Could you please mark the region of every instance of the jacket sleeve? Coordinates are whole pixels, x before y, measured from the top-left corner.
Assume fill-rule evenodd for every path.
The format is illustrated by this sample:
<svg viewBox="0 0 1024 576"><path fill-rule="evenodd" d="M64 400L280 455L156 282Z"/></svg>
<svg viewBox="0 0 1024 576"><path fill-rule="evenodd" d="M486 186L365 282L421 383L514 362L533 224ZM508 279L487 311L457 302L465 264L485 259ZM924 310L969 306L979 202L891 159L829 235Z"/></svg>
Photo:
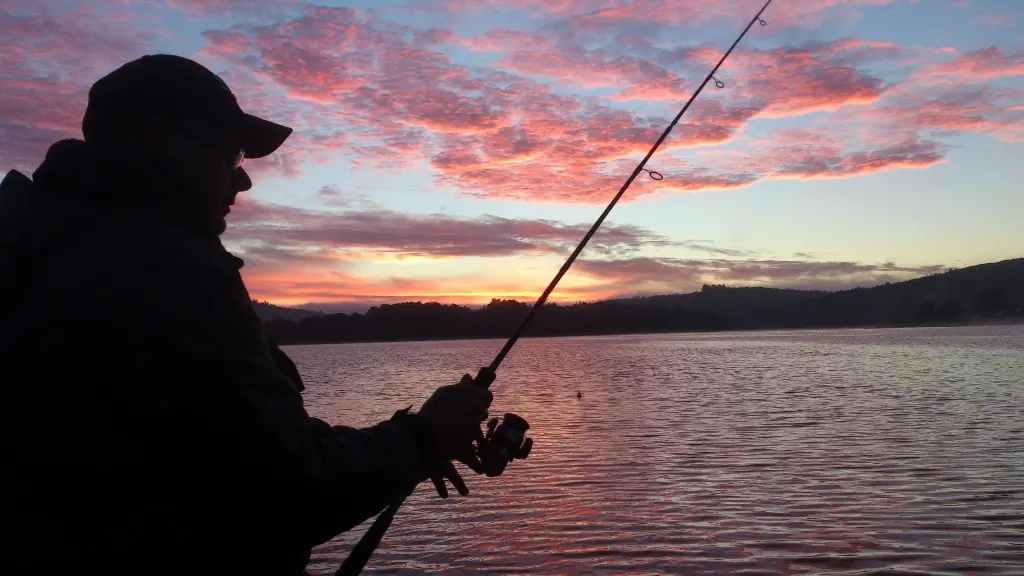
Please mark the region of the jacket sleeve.
<svg viewBox="0 0 1024 576"><path fill-rule="evenodd" d="M369 429L356 429L344 426L332 426L316 418L310 418L313 437L321 437L329 440L333 438L345 442L356 442L372 438L374 434L387 433L388 429L397 428L400 435L406 435L410 428L415 435L415 440L418 445L420 461L427 467L434 459L439 458L433 445L433 434L425 422L407 409L397 411L391 420L379 424ZM380 502L373 502L366 513L354 509L348 513L341 513L321 530L322 534L312 539L317 543L328 540L338 533L346 531L380 511L381 506ZM300 393L304 390L305 386L297 367L291 359L272 338L267 337L268 350L276 368L294 384ZM427 468L421 468L421 474ZM426 478L418 478L417 482Z"/></svg>
<svg viewBox="0 0 1024 576"><path fill-rule="evenodd" d="M306 388L297 367L288 355L280 348L276 342L268 336L267 339L270 354L278 370L287 376L295 385L300 393Z"/></svg>
<svg viewBox="0 0 1024 576"><path fill-rule="evenodd" d="M311 547L355 526L384 509L394 498L426 479L437 454L428 428L418 416L404 414L365 429L329 425L306 414L298 387L277 365L237 271L218 269L213 276L186 270L164 276L160 293L167 295L165 321L171 324L167 329L180 339L177 345L200 370L213 392L206 393L209 419L220 419L219 428L227 438L216 439L232 449L242 473L259 487L265 506L300 535L298 540Z"/></svg>

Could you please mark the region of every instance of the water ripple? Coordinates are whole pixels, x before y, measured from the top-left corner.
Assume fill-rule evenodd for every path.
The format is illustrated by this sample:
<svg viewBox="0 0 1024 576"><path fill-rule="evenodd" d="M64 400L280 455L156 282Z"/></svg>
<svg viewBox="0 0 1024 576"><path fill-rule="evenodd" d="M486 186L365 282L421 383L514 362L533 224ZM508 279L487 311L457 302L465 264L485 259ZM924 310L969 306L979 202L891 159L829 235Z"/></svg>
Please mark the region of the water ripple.
<svg viewBox="0 0 1024 576"><path fill-rule="evenodd" d="M471 496L441 501L424 485L406 502L365 573L391 574L774 574L1024 574L1024 332L1018 327L853 330L522 340L501 369L492 413L515 411L529 418L536 444L530 459L515 463L500 479L470 478ZM424 400L432 389L488 363L501 341L297 346L289 349L307 381L307 404L312 413L329 421L362 426L388 418L395 409ZM331 574L367 527L368 523L316 549L309 569L312 574Z"/></svg>

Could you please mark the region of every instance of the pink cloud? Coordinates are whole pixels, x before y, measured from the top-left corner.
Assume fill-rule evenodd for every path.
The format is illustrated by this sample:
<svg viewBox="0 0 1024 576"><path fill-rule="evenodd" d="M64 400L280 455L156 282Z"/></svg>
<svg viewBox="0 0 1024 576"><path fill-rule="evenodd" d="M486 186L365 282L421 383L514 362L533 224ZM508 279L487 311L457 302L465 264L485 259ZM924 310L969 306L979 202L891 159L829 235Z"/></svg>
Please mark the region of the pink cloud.
<svg viewBox="0 0 1024 576"><path fill-rule="evenodd" d="M602 104L599 99L556 94L550 86L523 75L543 77L586 88L617 88L610 100L657 99L682 101L688 94L682 78L651 62L619 54L612 48L588 49L537 35L498 29L463 41L442 30L429 34L389 23L359 10L317 7L299 17L263 26L248 25L209 35L208 54L250 70L264 92L279 86L317 111L316 115L293 112L301 127L294 144L304 162L316 162L327 153L347 152L357 166L379 170L409 169L427 165L435 171L437 184L454 186L464 194L477 197L568 202L604 202L630 172L616 163L646 152L667 124L667 118L648 118ZM832 42L737 53L732 72L721 75L729 83L722 99L702 97L664 145L662 151L728 143L755 117L774 118L850 108L877 113L888 88L882 81L859 70L862 65L918 57L914 52L892 43L848 38ZM762 178L838 178L900 168L923 167L942 161L942 146L919 137L903 135L867 145L851 141L833 148L811 147L799 159L796 149L755 151L756 168L737 171L727 169L679 170L663 183L638 182L629 198L669 191L719 190L747 186ZM503 70L467 68L429 47L431 41L463 44L473 49L503 51L497 66ZM718 51L700 47L660 53L659 64L675 57L692 69L702 68ZM567 1L551 9L574 11L580 4ZM283 116L291 105L282 102L279 111ZM620 5L605 2L601 10Z"/></svg>
<svg viewBox="0 0 1024 576"><path fill-rule="evenodd" d="M624 284L629 288L620 288L622 293L668 293L692 290L705 283L727 283L731 285L767 285L779 287L839 289L902 280L942 272L944 266L899 266L891 262L872 264L849 262L725 259L701 259L655 258L638 257L618 260L583 260L577 263L581 273L606 282Z"/></svg>
<svg viewBox="0 0 1024 576"><path fill-rule="evenodd" d="M661 161L658 170L666 177L663 181L645 183L647 193L716 191L743 188L762 180L783 180L842 179L904 169L923 169L945 161L945 147L938 142L923 140L914 134L901 136L880 134L854 142L840 132L825 130L802 130L790 129L780 131L754 144L751 150L742 154L708 155L699 167L668 158Z"/></svg>
<svg viewBox="0 0 1024 576"><path fill-rule="evenodd" d="M525 115L519 127L487 136L472 136L448 140L441 152L433 157L430 164L439 172L441 181L457 185L468 194L490 197L571 202L603 202L619 187L631 168L615 173L608 172L608 162L633 154L645 153L660 134L664 126L644 125L627 112L596 108L567 113L552 105L541 112L532 112ZM666 144L667 149L723 142L729 138L731 130L754 112L725 110L720 103L709 100L688 124L681 126L671 141ZM639 186L630 193L633 198L655 190ZM720 114L718 126L712 120L717 110Z"/></svg>
<svg viewBox="0 0 1024 576"><path fill-rule="evenodd" d="M443 10L455 14L503 11L517 11L529 14L566 19L575 29L594 31L620 29L625 25L633 24L678 26L683 25L698 25L714 19L748 20L765 3L760 1L742 0L648 0L644 2L625 0L440 0L426 5L431 10ZM785 26L813 26L822 22L824 13L836 10L849 12L860 7L881 6L894 3L900 0L802 0L798 2L777 2L770 7L764 16L775 24Z"/></svg>
<svg viewBox="0 0 1024 576"><path fill-rule="evenodd" d="M462 41L446 30L419 30L390 23L355 9L295 6L302 13L267 24L244 24L205 34L209 43L199 58L224 74L246 109L299 129L274 158L248 165L255 176L299 174L305 164L336 161L341 153L358 168L386 171L433 168L438 184L453 185L464 194L481 197L572 202L603 202L631 170L617 163L646 152L668 121L665 117L644 117L592 98L556 94L550 85L522 76L527 73L583 86L618 89L607 100L683 101L698 70L719 51L699 46L672 55L662 50L656 65L618 52L623 44L588 50L550 37L499 29ZM925 107L906 108L898 97L881 100L888 92L881 81L860 71L859 66L906 55L906 49L890 43L846 39L829 43L737 53L723 98L702 97L664 145L663 151L729 143L756 117L772 118L851 107L870 109L870 117L892 126L926 125ZM876 170L928 165L942 156L926 139L888 139L877 147L846 143L837 149L817 148L819 171L811 160L745 171L680 169L664 183L638 182L629 198L669 191L717 190L746 186L764 177L846 177ZM54 84L50 76L38 71L7 83L18 96L5 100L5 118L32 117L20 111L36 102L34 92L85 90L79 83ZM75 129L81 112L53 104L51 113L36 117L19 140L37 147ZM502 63L509 71L463 67L432 47L443 43L504 52ZM1018 136L1015 102L1005 101L1002 120L987 120L972 128L970 109L956 128L988 131L1010 140ZM139 43L137 37L95 34L117 52L131 52ZM653 44L626 33L616 37L640 50L658 50ZM569 15L584 4L564 1L550 8ZM682 68L677 76L661 66L681 54ZM612 10L621 2L586 3L590 11ZM221 10L224 5L192 3L194 9ZM69 59L84 48L84 41L66 52ZM101 24L93 23L80 29L103 33ZM20 46L12 42L5 48L15 55ZM709 3L712 12L728 3ZM786 159L757 152L758 158Z"/></svg>
<svg viewBox="0 0 1024 576"><path fill-rule="evenodd" d="M484 132L492 132L508 126L510 122L502 111L494 109L483 97L470 97L446 90L436 90L419 99L411 98L403 100L397 111L401 116L403 122L411 126L416 126L431 132L450 134L464 134L469 135Z"/></svg>
<svg viewBox="0 0 1024 576"><path fill-rule="evenodd" d="M536 51L542 51L551 48L551 41L545 38L521 32L498 28L478 36L458 40L460 44L474 51L489 52Z"/></svg>
<svg viewBox="0 0 1024 576"><path fill-rule="evenodd" d="M320 123L315 136L299 133L297 141L309 152L326 130L346 134L342 143L363 165L387 168L414 166L417 158L429 158L441 183L454 183L467 193L503 197L590 200L579 192L603 196L616 177L602 173L605 162L645 151L659 135L667 120L648 120L586 100L557 95L547 86L515 75L487 70L475 75L443 54L411 46L416 41L405 32L352 9L320 9L312 15L270 26L237 28L228 33L209 34L208 55L251 67L254 74L325 110L337 123ZM667 148L725 142L756 110L727 108L712 101L700 105ZM336 71L331 63L348 58L355 63ZM596 186L589 189L579 187L580 177ZM564 173L576 174L576 182L560 176ZM256 61L247 55L261 54Z"/></svg>
<svg viewBox="0 0 1024 576"><path fill-rule="evenodd" d="M885 91L883 81L856 70L856 64L904 56L909 51L892 43L846 39L839 41L802 47L787 47L770 50L745 50L738 53L719 76L727 82L729 101L760 108L760 116L783 117L818 111L833 111L844 105L865 105L877 101ZM721 57L721 50L705 46L655 53L659 62L679 68L681 64L693 72L688 81L646 59L629 57L607 49L585 49L579 46L563 44L548 50L516 50L494 65L521 75L555 80L561 84L584 88L615 88L620 90L608 97L616 101L643 100L683 102L706 72Z"/></svg>
<svg viewBox="0 0 1024 576"><path fill-rule="evenodd" d="M494 216L471 218L449 216L441 214L425 215L403 214L371 206L339 212L316 212L252 202L242 197L235 208L228 237L246 253L266 262L268 256L299 260L309 258L342 258L345 252L363 252L435 258L560 253L566 252L582 238L589 225L583 224L572 226L546 220L511 219ZM674 245L666 239L639 227L609 224L593 240L593 249L599 253L620 254L644 247ZM332 205L344 205L344 195L335 190L329 189L320 192L332 201ZM701 246L709 251L716 248Z"/></svg>
<svg viewBox="0 0 1024 576"><path fill-rule="evenodd" d="M583 88L624 87L636 84L646 85L652 78L658 79L662 91L674 99L688 95L681 88L682 80L658 66L644 60L620 56L601 50L588 50L574 46L562 46L555 50L516 51L494 65L521 75L557 79L560 84Z"/></svg>
<svg viewBox="0 0 1024 576"><path fill-rule="evenodd" d="M765 117L784 117L819 111L833 111L845 105L863 105L877 102L885 88L883 81L862 73L841 58L848 53L851 59L871 57L877 53L887 53L889 46L878 47L877 52L869 46L850 41L807 48L785 48L768 51L746 51L736 59L741 70L737 97L763 103Z"/></svg>
<svg viewBox="0 0 1024 576"><path fill-rule="evenodd" d="M906 137L896 141L883 143L869 148L849 150L839 142L823 137L819 134L789 130L781 140L767 147L771 151L757 161L767 176L777 179L822 179L845 178L897 169L914 168L924 168L944 161L944 147L937 142L921 140L915 136Z"/></svg>
<svg viewBox="0 0 1024 576"><path fill-rule="evenodd" d="M1014 25L1017 15L1010 12L989 12L979 15L978 20L982 25L993 28L1002 28L1015 26Z"/></svg>
<svg viewBox="0 0 1024 576"><path fill-rule="evenodd" d="M202 16L219 15L246 16L265 15L283 8L289 8L298 6L298 0L279 0L271 3L264 0L167 0L168 7L194 15Z"/></svg>
<svg viewBox="0 0 1024 576"><path fill-rule="evenodd" d="M692 95L685 87L682 80L669 73L664 77L657 77L638 79L626 88L610 96L609 100L620 101L645 100L649 101L684 102Z"/></svg>
<svg viewBox="0 0 1024 576"><path fill-rule="evenodd" d="M992 46L960 55L955 60L930 67L921 72L919 76L952 76L968 81L987 80L1024 75L1024 52L1012 54L1006 54L999 46Z"/></svg>
<svg viewBox="0 0 1024 576"><path fill-rule="evenodd" d="M5 165L2 169L15 168L30 171L41 161L49 144L62 138L81 137L80 127L86 104L89 85L100 77L126 61L142 55L155 34L124 26L123 13L115 11L107 14L94 6L62 11L27 2L9 2L0 16L0 82L4 87L0 107L0 155Z"/></svg>
<svg viewBox="0 0 1024 576"><path fill-rule="evenodd" d="M944 83L926 86L916 90L905 90L888 101L864 114L861 119L874 122L894 131L932 132L941 135L964 133L983 133L1007 140L1019 140L1024 134L1024 92L1010 89L1000 89L984 86Z"/></svg>
<svg viewBox="0 0 1024 576"><path fill-rule="evenodd" d="M263 26L237 26L229 32L208 32L209 45L203 53L213 59L251 70L257 80L249 89L259 95L278 87L286 89L289 97L303 99L319 113L296 117L298 132L293 139L296 146L304 146L306 161L315 162L320 154L344 149L367 166L390 169L410 166L427 157L431 134L461 134L494 131L507 125L506 114L493 108L485 97L468 93L481 87L465 68L454 64L448 56L425 48L429 43L451 39L447 31L416 31L383 22L371 15L355 9L316 7L297 18ZM283 98L270 111L271 118L282 115L295 104Z"/></svg>

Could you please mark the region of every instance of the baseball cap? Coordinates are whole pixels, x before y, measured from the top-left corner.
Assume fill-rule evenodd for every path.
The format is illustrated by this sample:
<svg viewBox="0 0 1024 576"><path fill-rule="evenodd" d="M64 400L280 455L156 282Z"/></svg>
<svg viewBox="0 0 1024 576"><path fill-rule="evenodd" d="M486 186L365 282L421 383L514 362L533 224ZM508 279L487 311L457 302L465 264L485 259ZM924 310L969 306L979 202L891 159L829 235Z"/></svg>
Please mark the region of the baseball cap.
<svg viewBox="0 0 1024 576"><path fill-rule="evenodd" d="M292 132L292 128L243 112L234 95L222 79L204 66L190 59L175 55L158 54L144 56L123 65L97 81L89 91L88 103L82 126L85 139L99 135L112 127L121 126L135 116L128 111L150 110L159 111L175 118L195 118L221 127L239 137L239 144L247 158L262 158L274 152Z"/></svg>

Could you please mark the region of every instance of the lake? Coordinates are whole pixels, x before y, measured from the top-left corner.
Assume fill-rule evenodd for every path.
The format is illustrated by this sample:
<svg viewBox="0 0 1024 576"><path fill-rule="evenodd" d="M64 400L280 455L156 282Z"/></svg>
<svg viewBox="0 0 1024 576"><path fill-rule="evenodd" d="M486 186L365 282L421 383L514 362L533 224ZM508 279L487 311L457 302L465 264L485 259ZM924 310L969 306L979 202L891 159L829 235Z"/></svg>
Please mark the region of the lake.
<svg viewBox="0 0 1024 576"><path fill-rule="evenodd" d="M587 574L1024 574L1024 326L804 331L528 339L519 342L499 371L492 416L511 410L529 419L535 446L528 460L513 462L502 477L490 479L464 472L472 495L441 500L427 481L409 498L364 573ZM306 380L308 411L332 423L365 426L390 417L397 408L421 404L435 388L489 363L503 341L483 340L287 347ZM333 574L369 522L314 551L310 574Z"/></svg>

